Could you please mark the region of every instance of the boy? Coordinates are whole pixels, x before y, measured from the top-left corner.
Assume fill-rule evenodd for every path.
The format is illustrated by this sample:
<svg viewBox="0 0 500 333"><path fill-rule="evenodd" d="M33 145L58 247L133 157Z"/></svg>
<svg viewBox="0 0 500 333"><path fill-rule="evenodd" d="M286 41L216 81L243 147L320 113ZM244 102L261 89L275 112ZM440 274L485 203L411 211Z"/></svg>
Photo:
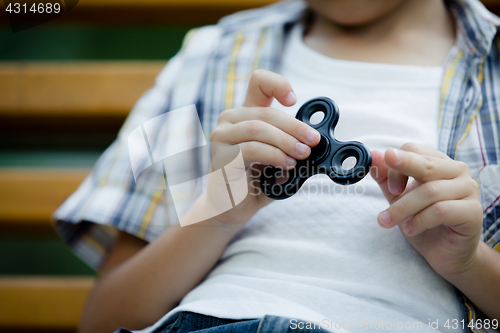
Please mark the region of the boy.
<svg viewBox="0 0 500 333"><path fill-rule="evenodd" d="M498 303L500 270L499 239L499 127L496 94L500 76L496 31L499 21L475 0L440 1L436 0L310 0L286 2L225 18L215 27L205 27L188 37L184 47L159 76L156 86L139 101L113 145L105 152L89 178L55 215L60 233L83 258L100 271L100 279L89 298L81 323L81 332L107 332L123 327L139 330L156 323L149 331L190 331L206 329L212 332L285 332L315 322L332 331L387 329L418 331L464 331L495 327L500 316ZM319 176L309 179L303 190L287 200L272 203L262 195L251 195L230 211L188 228L165 227L165 221L176 220L168 193L135 187L128 159L127 138L132 129L161 113L196 103L206 136L213 142L239 144L248 168L254 162L288 168L307 156L320 139L316 131L293 118L300 104L322 94L333 98L339 106L342 114L336 130L337 139L362 141L373 151L373 173L359 183L362 192L340 192L332 182ZM201 211L204 204L193 194L185 216ZM478 321L471 301L489 318ZM199 161L182 171L206 167L208 161ZM329 189L326 194L314 192L313 188ZM455 287L466 296L456 297Z"/></svg>

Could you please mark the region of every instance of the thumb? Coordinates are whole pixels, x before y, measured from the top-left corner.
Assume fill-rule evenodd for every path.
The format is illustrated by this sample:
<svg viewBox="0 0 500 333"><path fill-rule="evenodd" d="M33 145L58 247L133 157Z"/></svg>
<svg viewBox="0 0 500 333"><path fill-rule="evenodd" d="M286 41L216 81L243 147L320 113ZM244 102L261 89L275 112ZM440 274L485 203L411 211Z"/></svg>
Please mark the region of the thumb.
<svg viewBox="0 0 500 333"><path fill-rule="evenodd" d="M280 75L263 69L259 69L252 74L248 87L246 99L243 106L248 107L269 107L275 97L283 106L293 106L296 102L296 97L289 82L285 78Z"/></svg>

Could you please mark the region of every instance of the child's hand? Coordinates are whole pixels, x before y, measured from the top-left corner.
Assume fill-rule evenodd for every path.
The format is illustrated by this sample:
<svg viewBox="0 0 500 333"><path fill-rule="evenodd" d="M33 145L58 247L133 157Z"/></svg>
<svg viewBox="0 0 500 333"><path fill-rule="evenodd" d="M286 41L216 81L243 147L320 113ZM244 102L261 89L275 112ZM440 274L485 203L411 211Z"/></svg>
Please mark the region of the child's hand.
<svg viewBox="0 0 500 333"><path fill-rule="evenodd" d="M420 145L408 143L402 146L400 150L388 149L384 155L376 151L372 152L373 167L370 172L373 178L377 181L390 204L389 208L378 215L378 223L385 228L391 228L398 225L409 243L423 256L436 272L446 278L464 272L474 263L478 256L478 248L483 217L479 196L478 184L471 178L470 172L466 164L451 159L443 153ZM407 185L408 177L414 177L413 181Z"/></svg>
<svg viewBox="0 0 500 333"><path fill-rule="evenodd" d="M264 70L256 70L250 80L246 100L242 107L226 110L220 114L217 127L213 130L210 137L212 146L228 144L232 145L237 144L241 150L245 163L246 168L256 169L255 164L270 165L288 170L294 167L297 159L304 159L308 157L312 148L320 142L320 134L308 125L296 119L292 116L282 111L269 107L275 98L284 106L293 106L296 102L296 97L289 82L280 75ZM216 218L224 224L238 224L245 223L259 209L271 201L260 190L258 175L254 173L248 177L252 183L249 187L249 193L243 201L232 209ZM232 172L226 168L226 173Z"/></svg>

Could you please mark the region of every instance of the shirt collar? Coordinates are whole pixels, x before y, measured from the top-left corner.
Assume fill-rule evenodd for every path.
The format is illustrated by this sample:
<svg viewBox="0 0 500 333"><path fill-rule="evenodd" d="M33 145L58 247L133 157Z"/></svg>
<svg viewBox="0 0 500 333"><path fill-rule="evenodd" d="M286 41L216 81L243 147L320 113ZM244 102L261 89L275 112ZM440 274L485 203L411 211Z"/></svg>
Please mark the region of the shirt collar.
<svg viewBox="0 0 500 333"><path fill-rule="evenodd" d="M451 11L455 18L457 33L457 45L466 55L470 55L476 57L484 57L488 54L500 23L500 18L488 11L479 0L443 0L448 4ZM291 22L295 22L302 17L307 5L304 0L292 0L288 1L279 1L269 6L248 11L237 13L224 18L219 23L225 32L231 32L237 30L246 30L248 27L253 29L273 25L286 25Z"/></svg>
<svg viewBox="0 0 500 333"><path fill-rule="evenodd" d="M467 54L478 57L485 57L489 52L497 31L497 27L500 26L500 19L495 15L488 11L479 0L450 0L449 3L451 10L455 17L457 26L457 46Z"/></svg>

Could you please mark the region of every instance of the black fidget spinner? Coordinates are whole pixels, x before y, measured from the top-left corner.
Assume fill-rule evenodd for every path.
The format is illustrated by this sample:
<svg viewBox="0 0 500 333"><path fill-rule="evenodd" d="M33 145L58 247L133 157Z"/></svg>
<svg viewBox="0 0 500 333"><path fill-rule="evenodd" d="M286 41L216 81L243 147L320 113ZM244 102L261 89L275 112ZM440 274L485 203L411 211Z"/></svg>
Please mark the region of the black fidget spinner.
<svg viewBox="0 0 500 333"><path fill-rule="evenodd" d="M366 176L372 162L371 153L362 143L354 141L348 142L341 142L335 139L334 133L339 117L339 110L334 101L326 97L320 97L307 101L298 111L296 118L316 129L322 135L319 144L311 150L310 156L304 160L298 160L296 166L291 170L287 171L271 166L267 166L263 169L260 182L261 188L266 196L272 199L279 200L288 198L294 195L308 178L317 174L326 174L336 183L343 185L354 184ZM350 157L354 157L356 161L355 166L347 170L342 167L343 162ZM310 124L311 116L317 112L321 112L325 115L318 124ZM278 181L284 179L282 183Z"/></svg>

